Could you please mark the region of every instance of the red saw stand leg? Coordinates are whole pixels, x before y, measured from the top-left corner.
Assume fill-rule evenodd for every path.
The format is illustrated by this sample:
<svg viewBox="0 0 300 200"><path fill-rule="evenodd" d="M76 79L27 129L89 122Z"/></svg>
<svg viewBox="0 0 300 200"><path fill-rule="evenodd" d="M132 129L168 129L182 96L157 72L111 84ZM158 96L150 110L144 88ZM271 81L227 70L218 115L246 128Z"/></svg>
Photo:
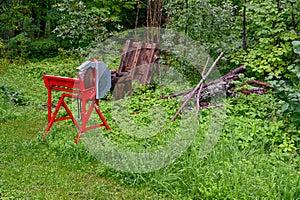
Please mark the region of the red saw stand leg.
<svg viewBox="0 0 300 200"><path fill-rule="evenodd" d="M52 126L54 122L61 121L69 119L71 119L77 128L79 128L79 125L75 119L67 105L64 101L64 98L68 95L63 93L59 100L57 105L53 114L52 115L52 111L51 104L52 106L51 97L50 100L50 104L48 100L48 124L46 128L45 132L43 136L43 140L44 139L47 133L48 133ZM63 106L68 114L69 115L65 117L57 118L57 115L61 107L62 106ZM50 111L49 109L50 106Z"/></svg>
<svg viewBox="0 0 300 200"><path fill-rule="evenodd" d="M75 140L74 143L77 144L79 139L82 135L82 133L88 130L101 127L104 126L108 130L110 130L110 128L108 124L98 106L99 104L99 100L94 100L96 101L92 101L90 106L87 112L86 111L86 101L82 101L82 110L81 114L82 118L82 124L77 135ZM93 109L95 109L102 122L101 124L94 125L87 127L87 124L90 118Z"/></svg>
<svg viewBox="0 0 300 200"><path fill-rule="evenodd" d="M49 131L54 123L60 121L67 120L71 119L79 131L74 142L76 144L78 143L79 139L85 131L105 126L106 130L110 130L110 128L99 108L99 100L95 98L95 90L93 87L88 89L84 89L82 85L82 81L78 79L64 77L44 75L44 79L45 85L48 90L48 124L46 128L45 132L42 138L44 139L46 135ZM81 101L81 106L82 110L80 114L82 121L81 125L77 122L68 106L65 101L65 97L80 99ZM52 111L52 90L55 90L63 92L53 113ZM91 116L91 112L95 109L102 123L90 126L86 126ZM68 114L68 116L57 118L57 114L62 106ZM86 109L88 105L90 108Z"/></svg>

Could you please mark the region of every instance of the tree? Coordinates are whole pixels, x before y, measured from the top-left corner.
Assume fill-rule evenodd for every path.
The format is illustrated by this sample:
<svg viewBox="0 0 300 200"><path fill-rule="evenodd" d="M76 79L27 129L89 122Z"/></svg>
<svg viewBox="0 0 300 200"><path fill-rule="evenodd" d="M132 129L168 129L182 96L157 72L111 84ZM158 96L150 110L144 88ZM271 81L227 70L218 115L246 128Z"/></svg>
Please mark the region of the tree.
<svg viewBox="0 0 300 200"><path fill-rule="evenodd" d="M235 9L238 7L227 1L197 1L177 0L175 1L170 1L166 4L166 8L170 17L170 21L168 27L176 29L176 30L188 33L189 36L202 45L212 54L217 54L222 51L229 52L234 49L241 47L242 41L240 38L240 34L242 29L238 20L238 17L235 16Z"/></svg>

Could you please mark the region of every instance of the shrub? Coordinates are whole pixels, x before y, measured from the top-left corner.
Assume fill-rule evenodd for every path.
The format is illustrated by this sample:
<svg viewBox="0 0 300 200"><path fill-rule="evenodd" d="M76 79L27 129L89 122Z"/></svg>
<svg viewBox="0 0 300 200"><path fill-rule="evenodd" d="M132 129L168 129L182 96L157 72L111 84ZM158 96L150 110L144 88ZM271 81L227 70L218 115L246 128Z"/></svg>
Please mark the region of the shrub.
<svg viewBox="0 0 300 200"><path fill-rule="evenodd" d="M6 51L7 52L7 56L11 58L17 57L21 57L23 58L27 57L29 52L28 53L28 48L30 44L31 40L27 33L26 32L22 32L16 36L10 39L10 40L8 43Z"/></svg>
<svg viewBox="0 0 300 200"><path fill-rule="evenodd" d="M286 122L286 130L287 136L297 139L298 142L296 144L299 149L300 143L299 144L300 122L300 80L299 82L300 76L300 59L298 59L287 68L288 72L284 79L271 81L270 83L276 88L275 93L279 99L281 101L282 105L281 109L284 115ZM294 52L299 58L300 52L300 41L295 41L292 43L294 48Z"/></svg>
<svg viewBox="0 0 300 200"><path fill-rule="evenodd" d="M247 25L248 47L247 51L234 52L231 56L231 62L237 65L245 65L249 67L249 72L256 77L260 79L264 79L268 76L268 79L281 78L287 73L287 67L293 62L292 55L293 57L291 41L296 39L298 37L295 31L289 25L291 12L293 12L293 7L286 4L280 10L277 4L274 4L274 1L270 0L264 1L252 1L246 4L247 8Z"/></svg>
<svg viewBox="0 0 300 200"><path fill-rule="evenodd" d="M40 39L35 41L30 44L28 49L29 58L34 58L38 59L45 58L54 57L58 55L58 46L57 42L50 38L46 38L48 39Z"/></svg>

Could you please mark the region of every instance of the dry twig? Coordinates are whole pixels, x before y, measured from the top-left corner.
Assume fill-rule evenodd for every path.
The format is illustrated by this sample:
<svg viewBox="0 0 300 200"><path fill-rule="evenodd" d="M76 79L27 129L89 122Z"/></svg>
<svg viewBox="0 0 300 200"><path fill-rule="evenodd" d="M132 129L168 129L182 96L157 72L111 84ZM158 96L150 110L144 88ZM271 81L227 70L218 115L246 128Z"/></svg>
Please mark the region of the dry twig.
<svg viewBox="0 0 300 200"><path fill-rule="evenodd" d="M200 98L201 92L203 88L203 84L201 84L200 89L199 87L198 93L196 97L196 116L198 116L200 108ZM209 56L207 59L201 75L203 77L204 77L206 69L208 65L210 58Z"/></svg>
<svg viewBox="0 0 300 200"><path fill-rule="evenodd" d="M172 122L176 119L178 115L182 110L185 106L190 100L194 95L197 90L202 86L203 88L203 84L205 80L211 72L216 65L219 60L220 60L224 53L223 51L213 63L211 67L210 67L208 71L205 75L206 76L203 76L201 80L198 84L193 90L190 94L189 92L188 98L186 100L181 106L176 113L172 118L170 121L171 122Z"/></svg>

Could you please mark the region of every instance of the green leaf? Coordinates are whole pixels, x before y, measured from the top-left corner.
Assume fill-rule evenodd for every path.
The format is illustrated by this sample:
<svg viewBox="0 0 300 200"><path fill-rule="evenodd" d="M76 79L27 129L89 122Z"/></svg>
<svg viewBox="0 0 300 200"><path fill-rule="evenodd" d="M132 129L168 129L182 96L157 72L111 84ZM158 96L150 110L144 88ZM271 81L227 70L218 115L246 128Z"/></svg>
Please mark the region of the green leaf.
<svg viewBox="0 0 300 200"><path fill-rule="evenodd" d="M289 107L289 103L285 103L282 107L282 111L285 112Z"/></svg>
<svg viewBox="0 0 300 200"><path fill-rule="evenodd" d="M300 54L300 41L292 41L292 46L293 44L294 51L296 54Z"/></svg>
<svg viewBox="0 0 300 200"><path fill-rule="evenodd" d="M296 48L295 47L294 51L296 54L300 54L300 46Z"/></svg>
<svg viewBox="0 0 300 200"><path fill-rule="evenodd" d="M295 46L300 46L300 41L292 41L292 45Z"/></svg>

